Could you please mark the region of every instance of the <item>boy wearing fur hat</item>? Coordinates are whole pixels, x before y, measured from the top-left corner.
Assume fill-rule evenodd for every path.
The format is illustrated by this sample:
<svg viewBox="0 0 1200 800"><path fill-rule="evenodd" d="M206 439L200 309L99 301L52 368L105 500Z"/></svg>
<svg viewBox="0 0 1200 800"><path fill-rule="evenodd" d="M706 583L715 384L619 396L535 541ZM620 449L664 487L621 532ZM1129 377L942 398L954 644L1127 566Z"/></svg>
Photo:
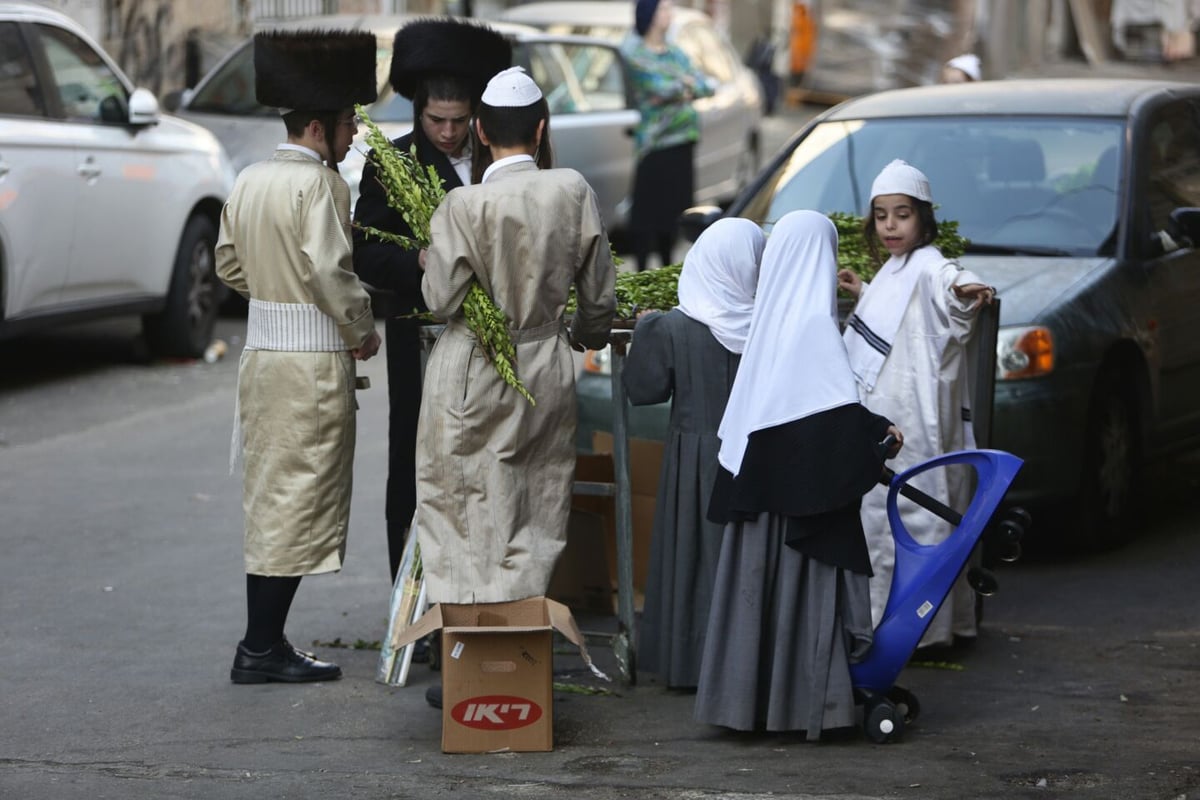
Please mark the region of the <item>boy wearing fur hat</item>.
<svg viewBox="0 0 1200 800"><path fill-rule="evenodd" d="M369 33L305 31L260 33L255 38L256 97L261 104L280 108L288 137L271 159L243 169L223 210L215 266L222 281L249 299L246 342L239 366L238 403L244 465L245 560L247 577L247 630L237 647L230 678L234 683L305 682L340 678L340 668L294 648L283 634L288 611L302 576L340 570L347 534L355 437L355 359L369 359L379 348L369 296L352 270L349 189L336 167L346 155L356 128L353 105L375 99L375 37Z"/></svg>
<svg viewBox="0 0 1200 800"><path fill-rule="evenodd" d="M565 540L575 466L576 404L572 344L598 349L606 344L614 312L614 273L608 240L593 190L575 170L539 168L538 159L549 159L548 108L538 86L516 66L493 77L483 93L475 129L493 159L479 184L451 191L434 214L421 291L432 314L448 321L428 360L418 430L417 471L418 535L430 603L500 603L544 594ZM537 403L533 405L507 384L479 351L477 340L462 318L462 301L475 280L509 319L518 375ZM576 289L577 307L569 333L562 320L571 287Z"/></svg>
<svg viewBox="0 0 1200 800"><path fill-rule="evenodd" d="M473 156L468 124L488 79L511 63L511 44L488 26L454 20L428 19L408 23L395 36L389 81L398 94L413 101L414 130L394 142L406 154L415 143L417 161L435 167L447 190L471 183ZM421 396L421 350L418 321L391 315L386 320L386 349L389 391L389 465L385 509L391 577L394 582L403 551L405 536L415 508L415 454L417 419ZM354 271L370 286L393 293L395 314L406 315L425 308L420 289L422 275L418 251L366 237L355 229ZM389 207L373 161L368 157L362 177L354 219L363 225L411 237L412 231L399 212Z"/></svg>

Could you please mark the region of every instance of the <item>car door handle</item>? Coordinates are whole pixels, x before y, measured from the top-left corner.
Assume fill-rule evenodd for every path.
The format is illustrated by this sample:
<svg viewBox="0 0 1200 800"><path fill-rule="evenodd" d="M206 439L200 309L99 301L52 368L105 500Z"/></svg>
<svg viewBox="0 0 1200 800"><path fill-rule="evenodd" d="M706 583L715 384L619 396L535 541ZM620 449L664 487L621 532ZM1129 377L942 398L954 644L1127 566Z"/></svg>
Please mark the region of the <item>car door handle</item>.
<svg viewBox="0 0 1200 800"><path fill-rule="evenodd" d="M10 169L9 163L0 159L0 178L4 177L9 173Z"/></svg>
<svg viewBox="0 0 1200 800"><path fill-rule="evenodd" d="M96 165L93 158L89 156L84 163L80 164L77 169L79 175L87 179L92 179L101 175L102 169Z"/></svg>

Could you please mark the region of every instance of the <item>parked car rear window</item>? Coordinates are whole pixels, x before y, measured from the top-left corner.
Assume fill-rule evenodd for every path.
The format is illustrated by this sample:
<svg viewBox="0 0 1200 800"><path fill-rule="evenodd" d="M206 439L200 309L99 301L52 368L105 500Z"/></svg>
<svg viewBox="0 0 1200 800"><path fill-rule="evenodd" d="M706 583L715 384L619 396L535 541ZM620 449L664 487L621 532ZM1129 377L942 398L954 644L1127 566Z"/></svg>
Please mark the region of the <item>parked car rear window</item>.
<svg viewBox="0 0 1200 800"><path fill-rule="evenodd" d="M242 47L221 66L219 70L200 86L188 104L189 110L232 115L275 116L277 112L258 103L255 96L255 76L253 62L253 47L248 44Z"/></svg>
<svg viewBox="0 0 1200 800"><path fill-rule="evenodd" d="M1158 111L1151 120L1144 146L1146 150L1141 161L1147 170L1146 205L1142 212L1149 215L1149 228L1150 232L1170 230L1169 215L1179 207L1200 207L1200 129L1200 105L1195 101L1180 101L1169 105Z"/></svg>
<svg viewBox="0 0 1200 800"><path fill-rule="evenodd" d="M29 55L16 24L11 22L0 23L0 114L27 116L45 116L44 104Z"/></svg>

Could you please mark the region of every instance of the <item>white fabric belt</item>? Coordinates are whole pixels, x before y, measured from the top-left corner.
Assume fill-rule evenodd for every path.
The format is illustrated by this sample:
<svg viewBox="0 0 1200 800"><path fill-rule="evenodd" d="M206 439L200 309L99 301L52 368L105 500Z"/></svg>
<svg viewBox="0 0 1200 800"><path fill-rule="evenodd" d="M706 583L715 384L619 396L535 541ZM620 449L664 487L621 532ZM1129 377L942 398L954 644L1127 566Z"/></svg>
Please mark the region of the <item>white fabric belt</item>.
<svg viewBox="0 0 1200 800"><path fill-rule="evenodd" d="M351 349L341 338L336 321L313 304L281 303L250 299L249 304L245 349L302 352L331 352Z"/></svg>

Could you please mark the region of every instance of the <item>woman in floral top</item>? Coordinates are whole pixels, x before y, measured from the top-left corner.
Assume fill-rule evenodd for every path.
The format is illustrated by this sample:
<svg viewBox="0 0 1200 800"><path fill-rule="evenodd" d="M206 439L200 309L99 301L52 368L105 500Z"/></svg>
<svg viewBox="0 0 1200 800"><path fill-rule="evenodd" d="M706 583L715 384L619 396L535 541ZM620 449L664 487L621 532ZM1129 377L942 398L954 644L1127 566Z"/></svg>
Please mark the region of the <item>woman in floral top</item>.
<svg viewBox="0 0 1200 800"><path fill-rule="evenodd" d="M695 98L710 96L714 89L703 73L696 69L680 49L666 41L666 33L671 21L674 0L636 0L635 16L637 36L631 37L624 50L630 67L634 92L642 116L635 134L639 158L635 182L630 226L639 271L646 269L651 251L658 252L662 265L669 264L677 237L679 216L692 202L694 183L693 152L700 135L698 116L692 102Z"/></svg>

